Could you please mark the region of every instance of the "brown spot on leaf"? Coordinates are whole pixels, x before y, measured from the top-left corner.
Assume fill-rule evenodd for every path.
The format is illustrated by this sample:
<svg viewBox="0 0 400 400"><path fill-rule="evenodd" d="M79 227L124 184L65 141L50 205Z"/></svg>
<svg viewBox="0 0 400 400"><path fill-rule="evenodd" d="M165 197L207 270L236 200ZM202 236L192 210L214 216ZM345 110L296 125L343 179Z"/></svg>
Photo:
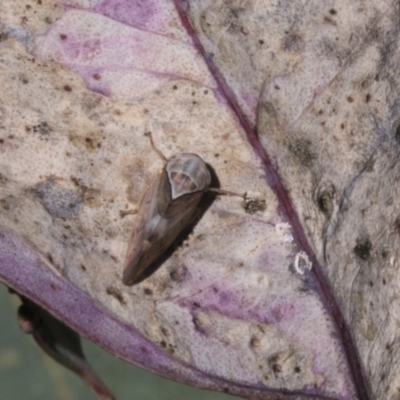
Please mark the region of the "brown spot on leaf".
<svg viewBox="0 0 400 400"><path fill-rule="evenodd" d="M315 158L316 158L314 154L311 149L311 141L307 140L299 139L295 139L289 144L288 148L296 157L304 167L311 167Z"/></svg>
<svg viewBox="0 0 400 400"><path fill-rule="evenodd" d="M261 344L260 340L256 338L252 338L250 342L251 346L254 347L259 347Z"/></svg>
<svg viewBox="0 0 400 400"><path fill-rule="evenodd" d="M357 240L357 243L353 250L356 257L364 261L370 258L372 245L369 239L370 238L362 238Z"/></svg>
<svg viewBox="0 0 400 400"><path fill-rule="evenodd" d="M112 296L122 304L125 305L127 302L123 294L120 289L114 286L110 286L106 288L107 294L108 294Z"/></svg>
<svg viewBox="0 0 400 400"><path fill-rule="evenodd" d="M83 201L85 205L91 208L97 208L101 206L102 204L101 198L101 194L100 190L91 188L84 187L83 190Z"/></svg>
<svg viewBox="0 0 400 400"><path fill-rule="evenodd" d="M334 185L329 185L329 186L320 191L317 197L316 202L318 207L322 212L328 216L330 216L333 210L334 206L334 202L336 194L336 189Z"/></svg>

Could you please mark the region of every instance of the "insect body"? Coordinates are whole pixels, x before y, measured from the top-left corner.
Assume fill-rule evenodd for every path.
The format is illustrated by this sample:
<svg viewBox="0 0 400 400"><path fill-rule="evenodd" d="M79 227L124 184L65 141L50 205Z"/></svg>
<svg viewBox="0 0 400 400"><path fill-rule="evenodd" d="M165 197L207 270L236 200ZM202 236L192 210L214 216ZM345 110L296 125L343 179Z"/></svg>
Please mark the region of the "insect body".
<svg viewBox="0 0 400 400"><path fill-rule="evenodd" d="M148 267L163 253L167 250L180 233L191 221L204 192L208 191L211 180L210 173L205 163L198 155L190 153L180 153L167 160L160 151L155 148L150 135L149 136L152 146L165 163L161 173L152 185L145 191L140 204L133 232L129 243L125 267L122 280L125 285L132 285L138 282Z"/></svg>

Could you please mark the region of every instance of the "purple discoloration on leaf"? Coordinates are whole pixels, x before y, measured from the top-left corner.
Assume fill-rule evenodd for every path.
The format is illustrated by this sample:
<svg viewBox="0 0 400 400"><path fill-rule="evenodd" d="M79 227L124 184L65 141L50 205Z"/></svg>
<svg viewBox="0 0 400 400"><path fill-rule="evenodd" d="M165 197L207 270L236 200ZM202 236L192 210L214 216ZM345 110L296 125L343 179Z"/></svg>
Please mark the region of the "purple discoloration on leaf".
<svg viewBox="0 0 400 400"><path fill-rule="evenodd" d="M36 44L36 52L38 56L50 59L62 64L81 75L87 83L88 87L100 93L104 93L121 98L137 98L158 88L164 83L173 80L186 79L190 81L198 82L207 87L213 88L214 81L202 60L197 55L196 49L191 45L163 35L159 35L139 28L124 25L116 21L93 12L74 9L65 12L61 19L52 26L45 36L38 38Z"/></svg>
<svg viewBox="0 0 400 400"><path fill-rule="evenodd" d="M2 225L28 237L50 262L39 262L36 254L11 234L4 235L0 274L3 280L115 354L173 379L222 390L228 385L231 392L242 396L284 398L296 395L345 400L370 398L368 378L375 392L393 399L398 387L395 369L379 375L379 367L386 368L385 355L397 340L395 311L391 308L386 319L374 311L395 304L398 224L382 214L399 215L396 199L398 136L396 79L389 65L399 65L392 47L398 31L391 7L378 1L359 6L340 1L329 7L318 1L303 3L250 2L244 6L232 2L71 0L50 27L33 34L37 59L54 67L54 82L33 92L7 89L15 77L4 80L12 111L46 93L50 107L46 111L53 134L51 140L38 143L38 135L18 136L18 146L7 136L2 187ZM181 151L197 152L214 167L223 188L251 192L265 203L251 215L235 199L216 199L184 242L151 278L129 290L120 286L121 265L133 220L129 211L137 206L141 188L157 171L157 165L142 140L145 131L152 131L168 156ZM58 199L29 196L44 178L54 175L67 189L72 181L85 204L75 216L54 213L46 200L59 205ZM6 109L4 125L20 133L38 125L35 105L22 122ZM62 292L57 303L46 285L55 281ZM80 81L66 69L78 74L90 90L108 97L96 96L80 87ZM40 73L32 82L46 82L51 72ZM54 87L68 87L68 97L54 93ZM301 254L311 268L295 268ZM21 69L27 76L33 67L31 61ZM382 188L382 175L388 178L390 188ZM99 197L87 196L88 188ZM66 68L61 74L55 62ZM360 243L369 243L365 252Z"/></svg>

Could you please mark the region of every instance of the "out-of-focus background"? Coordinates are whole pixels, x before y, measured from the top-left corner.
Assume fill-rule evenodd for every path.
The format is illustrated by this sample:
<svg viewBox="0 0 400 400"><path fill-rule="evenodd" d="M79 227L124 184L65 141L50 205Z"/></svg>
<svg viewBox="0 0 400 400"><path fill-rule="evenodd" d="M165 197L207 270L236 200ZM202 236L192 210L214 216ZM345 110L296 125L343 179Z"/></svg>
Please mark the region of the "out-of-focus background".
<svg viewBox="0 0 400 400"><path fill-rule="evenodd" d="M16 295L10 295L6 287L0 283L0 387L1 400L91 400L96 398L80 379L68 370L60 366L39 349L30 335L24 334L17 325L16 313L20 302ZM232 400L238 398L224 394L194 388L164 379L127 363L112 356L87 340L83 340L84 353L91 364L118 400L177 400L181 399L202 400Z"/></svg>

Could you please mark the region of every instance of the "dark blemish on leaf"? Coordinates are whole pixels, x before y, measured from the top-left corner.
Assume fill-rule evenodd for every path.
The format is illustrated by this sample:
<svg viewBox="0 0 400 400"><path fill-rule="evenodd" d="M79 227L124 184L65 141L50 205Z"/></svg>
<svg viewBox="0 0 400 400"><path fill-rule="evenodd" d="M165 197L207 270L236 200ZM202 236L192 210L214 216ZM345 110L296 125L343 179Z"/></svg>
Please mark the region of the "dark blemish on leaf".
<svg viewBox="0 0 400 400"><path fill-rule="evenodd" d="M173 90L177 90L178 88L178 86L177 85L173 85L172 89L173 87Z"/></svg>
<svg viewBox="0 0 400 400"><path fill-rule="evenodd" d="M43 207L54 217L65 218L72 218L78 215L82 208L82 199L79 194L72 190L63 188L52 179L50 179L37 185L33 192L42 200Z"/></svg>
<svg viewBox="0 0 400 400"><path fill-rule="evenodd" d="M4 41L8 39L8 34L7 34L3 32L1 33L0 34L0 42Z"/></svg>
<svg viewBox="0 0 400 400"><path fill-rule="evenodd" d="M263 45L265 43L264 40L261 39L257 42L261 45Z"/></svg>
<svg viewBox="0 0 400 400"><path fill-rule="evenodd" d="M32 126L34 134L35 133L39 133L43 135L49 135L51 131L52 133L52 129L45 120L42 123L41 121L38 125Z"/></svg>
<svg viewBox="0 0 400 400"><path fill-rule="evenodd" d="M291 143L289 144L288 148L298 159L303 166L307 167L311 167L314 159L316 158L312 151L311 150L311 141L308 140L296 139Z"/></svg>
<svg viewBox="0 0 400 400"><path fill-rule="evenodd" d="M56 285L52 283L53 284L50 284L51 289L54 290L58 290L58 289L57 285Z"/></svg>
<svg viewBox="0 0 400 400"><path fill-rule="evenodd" d="M336 15L337 13L338 12L334 9L330 9L329 12L331 15Z"/></svg>
<svg viewBox="0 0 400 400"><path fill-rule="evenodd" d="M328 16L324 16L324 22L331 24L331 25L335 26L338 24Z"/></svg>
<svg viewBox="0 0 400 400"><path fill-rule="evenodd" d="M147 295L152 295L153 293L153 291L152 290L148 288L144 288L144 293Z"/></svg>
<svg viewBox="0 0 400 400"><path fill-rule="evenodd" d="M371 101L371 95L369 93L366 95L365 102L368 103L369 103L370 99Z"/></svg>
<svg viewBox="0 0 400 400"><path fill-rule="evenodd" d="M202 325L201 320L197 317L193 317L192 322L193 320L193 322L196 327L200 327Z"/></svg>
<svg viewBox="0 0 400 400"><path fill-rule="evenodd" d="M372 288L374 285L375 284L371 281L369 281L369 286Z"/></svg>
<svg viewBox="0 0 400 400"><path fill-rule="evenodd" d="M101 206L102 204L101 198L101 194L100 190L91 188L84 187L82 188L83 194L83 201L85 205L91 208L97 208Z"/></svg>
<svg viewBox="0 0 400 400"><path fill-rule="evenodd" d="M330 216L333 210L334 206L334 202L336 195L336 189L334 185L332 184L320 191L316 199L316 203L318 207L322 212L328 216Z"/></svg>
<svg viewBox="0 0 400 400"><path fill-rule="evenodd" d="M352 96L348 96L347 99L348 102L351 103L354 101L353 97Z"/></svg>
<svg viewBox="0 0 400 400"><path fill-rule="evenodd" d="M49 253L47 253L47 258L51 264L54 264L53 258L51 254Z"/></svg>
<svg viewBox="0 0 400 400"><path fill-rule="evenodd" d="M161 347L166 348L167 347L167 343L165 341L161 341L160 343Z"/></svg>
<svg viewBox="0 0 400 400"><path fill-rule="evenodd" d="M137 210L120 210L119 213L120 217L122 218L128 215L132 215L137 213Z"/></svg>
<svg viewBox="0 0 400 400"><path fill-rule="evenodd" d="M6 211L10 210L10 206L9 201L5 198L1 199L0 200L0 208L4 210L5 211Z"/></svg>
<svg viewBox="0 0 400 400"><path fill-rule="evenodd" d="M67 85L64 85L63 89L68 92L71 92L72 90L71 86Z"/></svg>
<svg viewBox="0 0 400 400"><path fill-rule="evenodd" d="M276 363L272 365L272 369L274 372L275 373L281 373L282 371L282 366L280 364Z"/></svg>
<svg viewBox="0 0 400 400"><path fill-rule="evenodd" d="M387 284L385 283L387 283L385 278L382 279L382 284L385 285Z"/></svg>
<svg viewBox="0 0 400 400"><path fill-rule="evenodd" d="M1 185L5 185L8 181L8 178L2 174L0 172L0 183Z"/></svg>
<svg viewBox="0 0 400 400"><path fill-rule="evenodd" d="M250 214L254 214L257 212L261 212L265 211L266 207L266 201L265 199L261 199L249 198L246 197L243 202L243 207L246 213Z"/></svg>
<svg viewBox="0 0 400 400"><path fill-rule="evenodd" d="M168 330L164 327L163 328L162 326L161 331L164 336L169 336L169 334Z"/></svg>
<svg viewBox="0 0 400 400"><path fill-rule="evenodd" d="M200 304L197 302L193 302L193 306L196 308L200 308Z"/></svg>
<svg viewBox="0 0 400 400"><path fill-rule="evenodd" d="M0 144L3 144L4 143L4 139L0 138Z"/></svg>
<svg viewBox="0 0 400 400"><path fill-rule="evenodd" d="M398 216L395 220L393 226L395 230L398 233L396 234L400 234L400 217Z"/></svg>
<svg viewBox="0 0 400 400"><path fill-rule="evenodd" d="M106 288L107 294L108 294L112 296L122 304L125 305L127 302L122 293L121 290L114 286L110 286Z"/></svg>
<svg viewBox="0 0 400 400"><path fill-rule="evenodd" d="M206 95L208 94L208 90L204 90L203 94L204 92L204 95Z"/></svg>
<svg viewBox="0 0 400 400"><path fill-rule="evenodd" d="M170 271L170 276L171 280L176 281L178 281L179 277L179 275L177 271L172 271L171 273Z"/></svg>
<svg viewBox="0 0 400 400"><path fill-rule="evenodd" d="M184 280L186 276L187 272L187 267L183 265L182 267L178 268L173 268L169 273L170 279L176 282L180 282Z"/></svg>
<svg viewBox="0 0 400 400"><path fill-rule="evenodd" d="M322 115L323 114L323 110L321 108L318 112L319 115Z"/></svg>
<svg viewBox="0 0 400 400"><path fill-rule="evenodd" d="M64 41L65 40L67 39L67 35L62 33L60 34L59 35L60 39Z"/></svg>
<svg viewBox="0 0 400 400"><path fill-rule="evenodd" d="M101 78L101 76L97 73L96 73L92 75L93 79L96 80L100 80Z"/></svg>
<svg viewBox="0 0 400 400"><path fill-rule="evenodd" d="M274 85L274 89L276 90L280 90L280 87L278 85Z"/></svg>
<svg viewBox="0 0 400 400"><path fill-rule="evenodd" d="M252 347L256 347L255 348L260 346L261 344L260 340L256 338L252 338L250 342L250 344Z"/></svg>
<svg viewBox="0 0 400 400"><path fill-rule="evenodd" d="M399 124L396 129L395 132L394 136L396 141L400 144L400 124Z"/></svg>
<svg viewBox="0 0 400 400"><path fill-rule="evenodd" d="M369 239L368 238L364 238L358 240L356 245L353 250L357 258L358 258L364 261L370 258L371 249L372 245Z"/></svg>
<svg viewBox="0 0 400 400"><path fill-rule="evenodd" d="M46 17L45 17L44 21L48 24L52 24L52 19L48 16Z"/></svg>
<svg viewBox="0 0 400 400"><path fill-rule="evenodd" d="M85 266L86 265L81 264L80 266L82 270L82 271L86 271L87 270Z"/></svg>
<svg viewBox="0 0 400 400"><path fill-rule="evenodd" d="M340 126L342 130L345 128L345 124L343 123L342 122Z"/></svg>
<svg viewBox="0 0 400 400"><path fill-rule="evenodd" d="M298 366L297 365L294 369L295 374L296 373L300 373L301 372L301 368Z"/></svg>
<svg viewBox="0 0 400 400"><path fill-rule="evenodd" d="M73 184L79 187L80 185L80 179L76 177L72 176L70 178L71 182L75 183Z"/></svg>

